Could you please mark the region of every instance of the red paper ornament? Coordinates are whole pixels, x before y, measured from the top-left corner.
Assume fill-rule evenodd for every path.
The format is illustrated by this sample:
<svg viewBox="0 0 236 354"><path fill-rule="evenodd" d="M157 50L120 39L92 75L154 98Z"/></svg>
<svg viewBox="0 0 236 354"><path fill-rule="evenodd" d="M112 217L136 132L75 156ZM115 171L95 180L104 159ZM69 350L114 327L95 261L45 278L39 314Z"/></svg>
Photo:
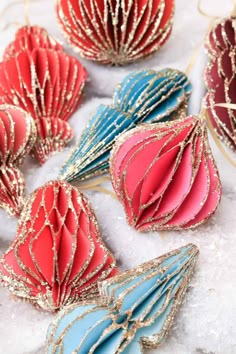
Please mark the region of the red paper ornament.
<svg viewBox="0 0 236 354"><path fill-rule="evenodd" d="M24 203L25 193L25 186L24 177L22 173L19 169L12 166L2 165L0 168L0 207L4 209L11 215L15 216L19 216Z"/></svg>
<svg viewBox="0 0 236 354"><path fill-rule="evenodd" d="M198 226L208 219L215 211L220 200L221 192L221 186L217 169L208 142L207 132L205 124L197 117L189 116L189 117L171 122L142 126L120 136L113 149L110 162L111 174L114 189L125 210L129 224L140 231L163 230L174 230L192 228Z"/></svg>
<svg viewBox="0 0 236 354"><path fill-rule="evenodd" d="M210 59L205 72L205 79L208 92L205 100L208 114L211 123L219 138L234 151L236 151L236 111L232 109L218 106L220 104L235 104L236 102L235 94L236 76L235 70L236 64L236 56L235 52L236 46L236 18L229 18L217 23L214 28L210 32L206 44L210 58Z"/></svg>
<svg viewBox="0 0 236 354"><path fill-rule="evenodd" d="M9 44L5 50L4 55L4 60L6 60L22 51L26 49L30 51L36 48L44 48L56 50L63 50L62 45L53 38L49 36L47 32L44 28L37 26L23 26L16 32L14 41Z"/></svg>
<svg viewBox="0 0 236 354"><path fill-rule="evenodd" d="M73 136L73 132L72 129L68 123L60 119L56 118L43 118L38 121L37 127L38 129L38 138L35 145L34 144L33 153L34 157L42 164L46 162L48 156L50 156L52 152L59 151L63 150L65 146L69 143Z"/></svg>
<svg viewBox="0 0 236 354"><path fill-rule="evenodd" d="M9 213L12 215L19 215L23 204L25 188L24 178L21 172L18 168L23 162L26 155L29 153L33 146L36 139L36 128L33 119L24 111L16 107L7 105L0 106L0 207L4 208Z"/></svg>
<svg viewBox="0 0 236 354"><path fill-rule="evenodd" d="M3 256L0 262L0 278L5 286L16 295L29 301L49 311L54 311L66 305L85 299L96 296L98 289L98 281L102 280L117 274L114 258L108 250L101 239L95 215L85 196L66 182L52 181L35 191L27 200L18 225L16 238L10 247Z"/></svg>
<svg viewBox="0 0 236 354"><path fill-rule="evenodd" d="M62 51L57 51L49 49L35 49L31 51L26 50L7 60L0 63L0 102L17 105L30 113L36 122L38 133L38 138L36 146L34 150L34 155L38 158L40 163L44 162L52 152L60 150L65 146L72 135L70 126L65 122L60 122L60 120L67 120L77 108L86 77L86 71L77 59L68 55ZM45 130L52 129L51 136L45 136ZM40 153L45 150L45 157ZM57 128L62 126L62 132ZM42 130L43 126L48 126Z"/></svg>
<svg viewBox="0 0 236 354"><path fill-rule="evenodd" d="M232 48L231 49L235 48L236 44L236 19L235 17L231 17L229 18L221 19L215 23L213 27L209 32L206 39L205 44L208 53L210 57L215 57L224 50Z"/></svg>
<svg viewBox="0 0 236 354"><path fill-rule="evenodd" d="M236 76L235 70L236 60L236 56L235 52L228 49L223 50L218 56L213 58L208 65L205 73L205 77L208 90L206 97L206 103L208 115L213 126L218 136L234 151L236 151L236 111L232 109L216 106L219 104L235 104L236 102L235 94Z"/></svg>
<svg viewBox="0 0 236 354"><path fill-rule="evenodd" d="M107 0L57 0L56 5L56 12L59 23L68 40L83 57L106 64L125 64L140 59L153 53L161 47L170 35L173 23L174 4L174 0L117 0L113 1Z"/></svg>

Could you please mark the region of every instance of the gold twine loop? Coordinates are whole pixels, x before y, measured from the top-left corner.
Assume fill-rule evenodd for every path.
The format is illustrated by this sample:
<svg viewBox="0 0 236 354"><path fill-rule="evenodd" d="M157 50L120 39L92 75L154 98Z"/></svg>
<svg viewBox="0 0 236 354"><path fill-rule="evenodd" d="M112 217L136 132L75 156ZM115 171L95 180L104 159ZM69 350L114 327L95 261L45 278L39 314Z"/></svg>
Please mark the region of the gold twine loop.
<svg viewBox="0 0 236 354"><path fill-rule="evenodd" d="M24 0L24 14L25 24L28 26L30 26L29 14L29 10L30 0Z"/></svg>
<svg viewBox="0 0 236 354"><path fill-rule="evenodd" d="M90 191L88 190L94 191L101 192L105 194L110 195L113 199L117 199L115 193L104 187L102 187L102 185L103 183L109 181L110 183L110 178L107 176L102 176L104 177L97 178L93 180L86 182L81 182L78 184L75 185L82 191Z"/></svg>
<svg viewBox="0 0 236 354"><path fill-rule="evenodd" d="M201 6L201 0L198 0L197 7L199 14L206 18L210 20L209 23L207 33L211 30L215 22L215 21L219 19L219 17L214 15L211 15L204 11ZM191 72L196 62L197 57L199 53L201 47L204 42L204 39L194 50L186 69L185 72L188 75L188 77ZM236 1L236 0L232 0L232 1Z"/></svg>
<svg viewBox="0 0 236 354"><path fill-rule="evenodd" d="M232 16L230 17L236 17L236 1L235 0L231 0L231 1L233 5L233 9L230 15Z"/></svg>
<svg viewBox="0 0 236 354"><path fill-rule="evenodd" d="M218 20L219 18L219 16L213 15L210 14L204 11L201 6L201 0L198 0L197 7L198 11L202 16L207 18L212 21Z"/></svg>
<svg viewBox="0 0 236 354"><path fill-rule="evenodd" d="M196 62L200 49L202 45L202 43L200 43L194 50L192 55L191 56L190 60L185 71L186 75L189 76L192 71L193 68Z"/></svg>
<svg viewBox="0 0 236 354"><path fill-rule="evenodd" d="M4 8L0 14L0 19L2 19L7 13L11 8L17 5L24 5L24 21L25 25L30 26L29 13L30 2L36 2L40 0L15 0L10 2L4 7ZM2 30L4 31L6 30L13 25L19 26L23 25L23 23L17 22L10 22L5 25Z"/></svg>

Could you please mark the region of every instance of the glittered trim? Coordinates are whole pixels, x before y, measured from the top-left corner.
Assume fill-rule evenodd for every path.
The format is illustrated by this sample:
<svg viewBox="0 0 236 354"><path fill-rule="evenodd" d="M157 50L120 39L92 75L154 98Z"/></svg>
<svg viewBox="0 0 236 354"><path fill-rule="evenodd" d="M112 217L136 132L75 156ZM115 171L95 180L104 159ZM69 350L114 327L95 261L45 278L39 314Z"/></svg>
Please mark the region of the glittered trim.
<svg viewBox="0 0 236 354"><path fill-rule="evenodd" d="M83 343L95 330L97 325L106 320L110 322L105 328L97 341L91 343L91 347L87 354L94 354L98 348L102 350L103 341L111 336L118 331L122 332L121 337L115 348L110 348L112 353L118 354L123 352L130 344L140 329L150 326L156 323L158 325L159 318L164 314L166 317L159 331L148 337L141 337L140 342L140 349L143 354L145 349L151 349L159 347L165 339L173 323L176 314L182 302L193 272L198 256L198 250L196 246L191 244L168 253L158 258L139 266L136 268L104 281L99 284L100 298L93 301L87 301L64 308L57 316L51 325L49 329L47 340L47 354L59 353L63 353L66 349L64 341L64 337L69 333L72 327L91 313L95 313L100 310L105 310L105 314L89 326L87 330L82 327L80 330L85 332L80 343L77 343L76 337L70 339L70 344L74 344L73 353L82 353L82 347ZM148 289L146 288L142 295L134 298L130 303L130 307L127 308L126 298L139 287L152 278L159 279ZM89 305L89 309L84 309L81 314L73 317L73 311L80 307L85 307ZM71 321L64 327L60 327L64 317L71 314ZM152 311L160 300L161 305L158 310ZM136 308L143 306L143 311L135 312ZM148 297L155 294L151 301L145 302ZM166 314L164 313L168 306L171 306L170 312ZM175 281L171 280L175 277Z"/></svg>
<svg viewBox="0 0 236 354"><path fill-rule="evenodd" d="M114 2L110 0L105 0L99 4L96 0L92 0L88 3L81 0L74 4L72 1L56 0L56 8L57 20L66 38L73 47L82 57L105 64L122 65L136 61L152 54L162 46L169 36L173 27L174 5L173 0L161 0L157 8L155 0L148 0L141 4L139 0L118 0Z"/></svg>
<svg viewBox="0 0 236 354"><path fill-rule="evenodd" d="M96 218L91 206L83 194L66 182L52 181L32 193L26 201L17 229L17 235L13 243L3 256L0 262L0 281L14 294L48 311L54 311L66 305L85 299L96 296L98 282L116 273L115 261L112 255L105 245L101 238ZM85 241L86 247L81 249L81 257L88 252L87 256L77 273L73 275L74 269L80 261L78 251ZM40 250L36 245L42 245L43 241L45 246L45 259L40 258ZM93 257L100 257L99 263L95 268ZM59 245L67 241L67 247L64 252ZM67 257L69 262L64 267L64 274L60 270L64 263ZM47 279L47 273L51 272L51 280ZM68 246L72 252L68 259ZM89 246L89 251L85 248Z"/></svg>

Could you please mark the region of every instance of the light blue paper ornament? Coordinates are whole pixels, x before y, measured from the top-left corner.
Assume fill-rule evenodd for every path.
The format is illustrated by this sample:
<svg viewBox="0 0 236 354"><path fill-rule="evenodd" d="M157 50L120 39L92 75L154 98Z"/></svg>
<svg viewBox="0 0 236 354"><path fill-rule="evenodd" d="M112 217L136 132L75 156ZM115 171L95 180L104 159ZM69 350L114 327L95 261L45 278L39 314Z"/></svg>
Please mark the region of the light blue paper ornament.
<svg viewBox="0 0 236 354"><path fill-rule="evenodd" d="M165 69L158 72L151 70L146 70L135 72L127 76L114 92L113 105L109 106L100 105L95 114L90 120L77 145L70 155L60 171L59 178L71 182L75 180L83 180L106 173L109 168L109 159L111 150L117 136L122 133L133 128L142 123L153 123L166 121L172 119L174 113L178 118L181 113L186 112L188 98L191 92L191 85L186 75L179 71L172 69Z"/></svg>
<svg viewBox="0 0 236 354"><path fill-rule="evenodd" d="M114 277L100 283L100 298L91 302L85 302L65 308L58 314L48 331L47 344L47 354L77 354L116 354L120 353L127 354L142 354L144 348L154 348L160 345L163 341L172 324L175 315L181 303L191 278L198 254L198 248L194 245L190 244L137 267L137 268Z"/></svg>

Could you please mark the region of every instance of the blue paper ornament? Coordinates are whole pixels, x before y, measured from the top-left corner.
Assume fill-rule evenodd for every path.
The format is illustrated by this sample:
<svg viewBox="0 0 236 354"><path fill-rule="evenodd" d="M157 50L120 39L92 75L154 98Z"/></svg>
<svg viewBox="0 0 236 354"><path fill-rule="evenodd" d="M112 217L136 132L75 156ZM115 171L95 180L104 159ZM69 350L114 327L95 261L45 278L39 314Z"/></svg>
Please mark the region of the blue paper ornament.
<svg viewBox="0 0 236 354"><path fill-rule="evenodd" d="M154 348L160 345L163 341L172 324L175 315L181 303L191 278L198 254L198 248L194 245L190 244L137 267L137 268L114 277L100 283L100 299L67 307L62 310L49 328L47 340L47 354L86 354L142 354L144 348Z"/></svg>
<svg viewBox="0 0 236 354"><path fill-rule="evenodd" d="M109 168L109 158L112 147L118 135L131 129L142 123L154 123L172 120L173 116L179 117L181 113L186 112L188 98L191 92L191 85L186 75L179 71L172 69L165 69L158 72L151 70L146 70L135 72L127 76L114 92L113 105L109 106L100 105L95 114L89 122L78 143L64 164L59 174L59 178L71 182L75 180L83 180L106 173Z"/></svg>

